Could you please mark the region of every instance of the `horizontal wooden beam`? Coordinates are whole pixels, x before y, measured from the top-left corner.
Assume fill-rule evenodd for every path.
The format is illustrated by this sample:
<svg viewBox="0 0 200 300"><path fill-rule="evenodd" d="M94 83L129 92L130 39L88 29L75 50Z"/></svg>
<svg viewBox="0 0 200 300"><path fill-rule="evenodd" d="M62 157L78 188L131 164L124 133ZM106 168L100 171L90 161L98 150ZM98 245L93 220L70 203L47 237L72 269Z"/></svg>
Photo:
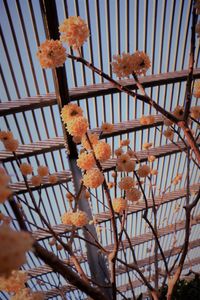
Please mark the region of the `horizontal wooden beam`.
<svg viewBox="0 0 200 300"><path fill-rule="evenodd" d="M171 143L157 147L154 147L150 148L148 152L145 150L136 152L137 157L140 162L144 162L147 161L149 155L153 155L157 157L163 157L177 153L181 151L184 151L186 148L185 144L182 142L177 142L176 144L172 143ZM114 169L115 169L117 160L116 158L112 158L106 161L107 162L102 163L103 170L106 171L110 171ZM200 143L200 137L197 141L198 146Z"/></svg>
<svg viewBox="0 0 200 300"><path fill-rule="evenodd" d="M150 256L140 260L138 260L138 267L141 268L145 267L147 265L152 265L155 260L155 256L153 255L151 256ZM164 254L166 258L173 256L177 254L179 254L182 249L183 245L175 247L174 247L171 249L164 251ZM200 239L196 239L198 240L191 241L189 245L189 250L196 248L200 246ZM116 275L119 275L127 271L126 267L123 265L119 265L116 271ZM158 254L158 261L161 261L162 259L162 255L160 254ZM130 267L129 271L132 270Z"/></svg>
<svg viewBox="0 0 200 300"><path fill-rule="evenodd" d="M41 154L48 152L59 150L64 148L64 138L62 137L56 137L47 140L43 140L35 142L31 144L21 144L16 152L17 156L21 159L23 158ZM103 139L112 136L120 135L125 133L134 132L148 128L159 126L163 124L163 117L160 115L155 115L155 123L151 125L141 125L139 119L132 120L118 123L114 124L114 128L112 132L113 133L104 133L100 135L101 130L101 128L95 128L91 130L89 130L89 133L94 132L101 136L100 137L100 139ZM0 161L2 162L6 162L15 160L11 151L1 150L0 153Z"/></svg>
<svg viewBox="0 0 200 300"><path fill-rule="evenodd" d="M4 102L0 103L0 116L2 116L34 109L52 105L57 104L55 93L50 93L52 94L33 96L35 97L29 97L12 101ZM112 85L113 84L109 83L96 84L92 85L73 88L69 90L69 97L71 101L79 100L108 94L119 93L119 90ZM171 72L160 74L141 77L140 80L145 87L152 87L167 84L179 82L186 81L188 72L186 69L182 71ZM134 79L125 79L118 82L122 85L128 87L132 89L137 89ZM200 68L196 68L193 75L194 79L200 78Z"/></svg>
<svg viewBox="0 0 200 300"><path fill-rule="evenodd" d="M141 281L139 280L135 280L131 282L132 286L131 288L131 285L129 283L119 286L118 289L119 290L122 292L125 292L129 290L133 287L134 288L138 288L142 286ZM184 270L185 270L194 266L200 264L200 257L198 257L196 258L186 262L184 265L183 271ZM175 270L178 268L173 269ZM151 275L154 276L154 274Z"/></svg>
<svg viewBox="0 0 200 300"><path fill-rule="evenodd" d="M153 236L151 232L150 231L148 232L132 238L131 237L131 242L132 246L134 246L139 245L152 240ZM43 270L43 266L42 266L35 268L28 271L31 276L37 276L42 274L45 272L51 272L51 268L47 266L45 266L45 270ZM171 224L159 229L159 236L160 238L173 233L174 231L174 226ZM63 225L54 226L53 229L57 231L56 232L57 234L61 234L70 231L71 227L61 224ZM36 231L32 234L37 240L46 238L51 236L49 233L40 231ZM180 231L184 229L185 227L185 222L186 221L182 220L176 223L176 231ZM200 215L196 215L191 222L191 225L194 226L200 223ZM104 248L108 251L112 251L114 246L111 243ZM129 248L129 245L128 240L125 239L123 242L124 248ZM79 257L80 262L86 261L86 254L84 254Z"/></svg>
<svg viewBox="0 0 200 300"><path fill-rule="evenodd" d="M45 299L49 299L49 298L58 296L59 294L59 292L62 288L62 292L65 293L75 290L77 290L77 288L71 285L66 285L58 289L52 289L46 292L45 295ZM154 259L154 256L141 260L138 260L138 264L139 268L142 268L149 265L153 263ZM165 256L168 257L169 255L172 256L178 254L181 250L182 247L180 245L179 247L175 247L172 251L170 250L164 252ZM200 263L200 259L199 257L185 263L184 265L184 269L186 269L192 266L194 266ZM124 292L130 289L131 288L129 284L129 283L117 287L122 292ZM199 247L200 240L195 240L197 241L192 241L190 244L190 250L195 248L198 247ZM132 280L133 288L136 288L142 286L142 285L141 281L137 280L134 280L133 282ZM125 271L123 266L122 271L123 269L122 273L126 272ZM159 260L161 259L159 256Z"/></svg>
<svg viewBox="0 0 200 300"><path fill-rule="evenodd" d="M71 181L71 171L61 171L63 172L58 172L54 173L58 178L58 182L54 184L53 184L48 181L48 177L44 177L43 182L41 186L41 188L46 188L51 186L56 185L60 183L65 183ZM28 192L25 184L24 181L19 181L21 182L17 182L9 184L10 189L14 192L13 193L17 194L17 195L26 193L27 192ZM33 186L29 179L28 181L29 185L29 186L32 191L40 189L40 187Z"/></svg>
<svg viewBox="0 0 200 300"><path fill-rule="evenodd" d="M104 95L110 94L119 93L119 90L115 87L114 87L112 83L108 82L104 83L84 86L82 87L74 88L69 90L70 100L78 100ZM187 80L188 72L188 70L183 70L181 71L169 72L167 73L152 75L141 77L140 76L140 81L143 85L145 88L164 85L167 84L185 81ZM122 85L131 89L137 89L137 87L134 79L127 79L123 80L119 80L118 82ZM200 68L196 68L194 71L193 75L193 79L200 78Z"/></svg>
<svg viewBox="0 0 200 300"><path fill-rule="evenodd" d="M165 204L163 203L171 202L184 197L186 196L186 189L181 189L176 191L167 193L162 197L155 197L155 201L156 205ZM136 205L128 205L128 214L135 213L141 211L145 209L145 205L144 203L140 203ZM97 214L95 214L95 218L98 223L104 222L110 220L110 215L108 211ZM34 237L38 240L49 238L51 237L51 234L45 231L38 230L34 232ZM52 228L58 233L56 234L63 234L69 231L71 227L60 224L56 225ZM200 184L195 184L190 186L190 189L191 193L197 193L200 187ZM151 199L149 199L148 202L149 208L151 208L153 204ZM136 242L140 241L143 237L141 235L139 239L137 237ZM148 236L149 235L146 236L145 234L144 241Z"/></svg>
<svg viewBox="0 0 200 300"><path fill-rule="evenodd" d="M165 203L171 202L181 198L185 197L187 192L186 188L182 188L184 189L177 190L172 192L166 193L162 196L156 196L155 199L155 203L157 206L161 205ZM143 201L136 204L129 204L127 209L127 213L130 214L136 212L141 211L145 209L145 202ZM100 223L102 222L109 221L110 219L110 215L109 211L106 211L95 215L95 219ZM200 184L198 183L190 186L190 193L197 193L200 187ZM149 199L148 200L148 207L151 208L153 207L153 202L151 198Z"/></svg>

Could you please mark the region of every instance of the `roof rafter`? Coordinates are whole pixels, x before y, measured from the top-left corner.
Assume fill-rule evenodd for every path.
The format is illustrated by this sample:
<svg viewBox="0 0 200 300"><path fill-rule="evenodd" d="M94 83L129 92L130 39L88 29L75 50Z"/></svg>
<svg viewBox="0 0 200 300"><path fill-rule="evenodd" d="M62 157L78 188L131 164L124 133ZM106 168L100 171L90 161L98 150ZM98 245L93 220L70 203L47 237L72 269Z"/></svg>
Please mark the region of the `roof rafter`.
<svg viewBox="0 0 200 300"><path fill-rule="evenodd" d="M149 265L154 261L154 256L146 258L147 259L138 260L138 264L139 268L142 268ZM170 255L174 256L180 252L182 247L180 245L179 247L175 247L172 251L170 250L165 251L164 253L166 257ZM60 287L59 289L50 289L52 290L46 292L45 294L47 298L45 299L47 299L50 297L54 297L60 294L59 293ZM200 257L199 257L185 263L184 265L184 269L186 269L192 266L197 264L197 262L200 263ZM63 290L61 291L66 293L77 289L77 288L71 285L67 285L60 288L62 289ZM192 241L190 244L190 250L195 248L199 246L200 239L195 241ZM133 281L133 286L134 288L139 287L142 285L141 281L137 280ZM129 284L126 284L119 287L120 291L125 291L125 287L130 289L130 288ZM123 266L120 270L118 267L118 271L117 275L124 273L124 269ZM159 257L159 261L161 259L160 255Z"/></svg>
<svg viewBox="0 0 200 300"><path fill-rule="evenodd" d="M61 149L65 149L64 142L64 138L62 137L56 137L49 139L40 141L29 144L20 145L16 152L18 158L23 158L44 153ZM107 137L114 136L126 133L138 131L144 129L153 127L158 126L163 124L163 119L161 115L155 115L155 123L150 125L141 125L139 119L122 122L115 124L114 123L114 128L112 133L103 133L100 135L100 139L106 138ZM4 150L3 150L1 151L0 152L0 161L5 162L16 160L13 156L12 152ZM91 130L88 131L90 132L94 132L98 134L102 133L101 132L101 128L95 128Z"/></svg>
<svg viewBox="0 0 200 300"><path fill-rule="evenodd" d="M51 94L34 96L13 101L4 102L0 103L0 116L3 116L11 114L16 113L47 106L57 104L56 97L54 93L49 93ZM87 98L110 94L119 92L112 84L108 83L103 83L101 84L97 84L80 87L69 89L69 101L79 100ZM161 85L185 81L187 80L187 69L182 71L170 72L161 74L146 76L141 79L141 83L146 87L160 86ZM118 81L123 85L132 89L136 89L136 85L134 79L130 79ZM196 68L193 75L194 79L200 78L200 68Z"/></svg>
<svg viewBox="0 0 200 300"><path fill-rule="evenodd" d="M160 196L161 197L155 197L155 201L156 205L160 205L169 202L171 202L184 197L186 196L186 189L181 189L176 191L170 192L165 194L164 197ZM145 209L145 205L144 203L140 203L136 205L129 205L128 208L128 214L138 212ZM99 223L107 221L109 221L110 217L109 212L101 212L103 213L96 214L95 217L96 221ZM58 224L60 225L55 225L53 228L56 232L60 234L64 234L65 232L69 231L69 226L66 226L62 224ZM39 240L51 237L51 234L47 232L41 232L41 230L34 232L34 237ZM199 191L200 184L195 184L190 186L190 189L191 193L195 193ZM148 200L149 208L151 208L153 204L151 199Z"/></svg>
<svg viewBox="0 0 200 300"><path fill-rule="evenodd" d="M153 238L151 231L140 235L133 238L131 238L131 242L132 246L143 244L143 243L151 241ZM46 265L41 266L27 271L31 276L38 276L52 271L50 267ZM174 231L174 226L170 225L167 226L159 229L159 236L160 238L173 233ZM184 220L176 223L176 230L177 232L182 230L185 228L185 224ZM192 221L192 226L199 224L200 219L200 215L198 215ZM129 248L129 244L126 238L123 242L124 248ZM79 260L82 262L86 260L86 254L84 254L79 257ZM109 251L112 251L113 247L113 244L109 245L104 248ZM66 229L69 230L69 226L65 226ZM59 233L58 229L56 232Z"/></svg>

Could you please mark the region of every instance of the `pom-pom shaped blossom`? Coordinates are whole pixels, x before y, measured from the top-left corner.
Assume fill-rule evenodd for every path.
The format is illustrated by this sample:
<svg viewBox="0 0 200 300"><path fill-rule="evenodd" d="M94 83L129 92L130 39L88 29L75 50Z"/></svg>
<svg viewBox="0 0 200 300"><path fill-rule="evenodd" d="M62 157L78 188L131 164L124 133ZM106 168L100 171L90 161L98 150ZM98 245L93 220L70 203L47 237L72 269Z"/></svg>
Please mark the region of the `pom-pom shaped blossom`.
<svg viewBox="0 0 200 300"><path fill-rule="evenodd" d="M195 119L199 119L200 117L200 106L194 106L190 108L190 113L191 117Z"/></svg>
<svg viewBox="0 0 200 300"><path fill-rule="evenodd" d="M103 182L104 181L104 177L102 173L97 169L92 169L88 171L87 171L85 175L83 177L83 183L86 187L91 188L96 188L100 186Z"/></svg>
<svg viewBox="0 0 200 300"><path fill-rule="evenodd" d="M155 117L151 115L147 116L142 116L140 119L140 124L143 125L150 125L155 123Z"/></svg>
<svg viewBox="0 0 200 300"><path fill-rule="evenodd" d="M87 119L83 117L79 116L81 117L78 117L74 118L67 123L67 129L68 131L72 136L81 137L87 132L88 124Z"/></svg>
<svg viewBox="0 0 200 300"><path fill-rule="evenodd" d="M41 292L33 292L29 289L27 288L23 288L25 289L22 289L17 293L13 296L12 296L10 300L44 300L44 294Z"/></svg>
<svg viewBox="0 0 200 300"><path fill-rule="evenodd" d="M129 190L126 192L127 201L128 200L133 202L135 201L137 202L140 198L141 197L141 193L140 190L136 189L137 188L133 188Z"/></svg>
<svg viewBox="0 0 200 300"><path fill-rule="evenodd" d="M9 276L13 270L18 269L21 265L25 263L26 259L25 257L25 253L31 249L33 241L31 236L26 232L21 231L19 232L13 230L7 225L4 225L0 226L0 243L1 247L0 248L0 276Z"/></svg>
<svg viewBox="0 0 200 300"><path fill-rule="evenodd" d="M114 128L114 125L110 123L104 122L103 124L102 122L101 131L104 132L112 132Z"/></svg>
<svg viewBox="0 0 200 300"><path fill-rule="evenodd" d="M47 40L41 44L36 55L39 60L40 64L42 68L54 68L62 66L66 60L66 50L63 46L61 42L57 40Z"/></svg>
<svg viewBox="0 0 200 300"><path fill-rule="evenodd" d="M122 155L118 156L117 160L117 164L120 165L124 165L128 162L130 161L130 157L127 153L123 153L125 154L120 154Z"/></svg>
<svg viewBox="0 0 200 300"><path fill-rule="evenodd" d="M200 97L200 80L196 80L194 84L194 86L193 95L198 98Z"/></svg>
<svg viewBox="0 0 200 300"><path fill-rule="evenodd" d="M61 34L61 38L60 36L61 41L62 41L68 44L68 46L72 46L75 50L81 47L85 41L86 41L89 36L89 30L87 25L83 19L78 16L70 16L69 18L65 19L61 25L59 26L59 30Z"/></svg>
<svg viewBox="0 0 200 300"><path fill-rule="evenodd" d="M164 118L163 123L164 121L164 125L168 126L172 126L173 124L173 122L167 118Z"/></svg>
<svg viewBox="0 0 200 300"><path fill-rule="evenodd" d="M174 108L173 114L176 118L181 119L183 117L184 113L184 107L182 106L178 106L180 105L176 106L175 110Z"/></svg>
<svg viewBox="0 0 200 300"><path fill-rule="evenodd" d="M16 293L25 287L25 283L28 279L28 277L26 273L22 271L18 270L13 270L11 274L8 278L2 277L0 277L0 290L2 290L9 293L11 292L15 292Z"/></svg>
<svg viewBox="0 0 200 300"><path fill-rule="evenodd" d="M88 217L86 213L82 211L79 211L72 213L71 218L72 224L77 227L82 227L88 224Z"/></svg>
<svg viewBox="0 0 200 300"><path fill-rule="evenodd" d="M149 175L150 173L150 167L146 165L142 165L142 167L141 165L137 172L140 177L145 177Z"/></svg>
<svg viewBox="0 0 200 300"><path fill-rule="evenodd" d="M48 167L46 166L39 166L37 170L39 176L43 177L48 175L49 173Z"/></svg>
<svg viewBox="0 0 200 300"><path fill-rule="evenodd" d="M77 163L78 167L84 170L89 170L94 167L95 163L95 160L92 153L88 153L84 152L85 153L80 154L78 160L77 158Z"/></svg>
<svg viewBox="0 0 200 300"><path fill-rule="evenodd" d="M31 165L27 163L22 163L21 165L20 163L20 167L21 173L25 176L26 176L32 173L33 169Z"/></svg>
<svg viewBox="0 0 200 300"><path fill-rule="evenodd" d="M117 157L121 156L123 154L123 150L120 146L120 148L117 148L114 152Z"/></svg>
<svg viewBox="0 0 200 300"><path fill-rule="evenodd" d="M111 155L111 149L110 145L103 141L99 142L94 146L94 152L97 159L101 161L105 161L109 159Z"/></svg>
<svg viewBox="0 0 200 300"><path fill-rule="evenodd" d="M128 190L134 187L135 183L132 177L127 176L123 178L122 178L120 182L118 184L119 188L124 190Z"/></svg>
<svg viewBox="0 0 200 300"><path fill-rule="evenodd" d="M82 138L81 141L82 146L87 150L91 150L91 148L90 143L91 143L93 147L98 143L98 135L95 133L90 133L89 135L88 133L88 138L85 134ZM89 137L89 142L88 140Z"/></svg>
<svg viewBox="0 0 200 300"><path fill-rule="evenodd" d="M0 187L3 186L7 186L10 180L10 176L8 176L4 168L0 167Z"/></svg>
<svg viewBox="0 0 200 300"><path fill-rule="evenodd" d="M58 176L56 174L52 174L48 176L48 179L49 183L54 184L56 184L58 181Z"/></svg>
<svg viewBox="0 0 200 300"><path fill-rule="evenodd" d="M138 75L144 74L145 75L147 71L150 67L151 66L151 62L149 56L143 52L141 51L136 51L132 56L132 63L134 72Z"/></svg>
<svg viewBox="0 0 200 300"><path fill-rule="evenodd" d="M126 165L125 163L123 167L120 167L123 169L120 171L124 171L130 173L128 172L133 172L135 168L135 161L130 161L126 163Z"/></svg>
<svg viewBox="0 0 200 300"><path fill-rule="evenodd" d="M132 172L135 168L135 162L130 160L130 156L126 153L123 154L119 156L118 155L117 162L117 170L120 172L124 172L122 171L128 172Z"/></svg>
<svg viewBox="0 0 200 300"><path fill-rule="evenodd" d="M77 117L79 117L83 116L83 110L78 105L73 103L70 103L64 106L63 107L61 111L61 117L63 121L63 123L68 124L66 123Z"/></svg>
<svg viewBox="0 0 200 300"><path fill-rule="evenodd" d="M34 186L40 186L42 183L42 177L39 175L35 175L37 176L33 176L31 179L31 184Z"/></svg>
<svg viewBox="0 0 200 300"><path fill-rule="evenodd" d="M12 194L12 189L11 191L8 187L4 186L0 186L0 203L4 203Z"/></svg>
<svg viewBox="0 0 200 300"><path fill-rule="evenodd" d="M18 140L14 139L9 139L5 141L4 142L4 146L7 151L15 152L18 148L19 144Z"/></svg>
<svg viewBox="0 0 200 300"><path fill-rule="evenodd" d="M169 128L163 132L164 135L167 139L172 140L173 140L174 135L174 131L171 129Z"/></svg>
<svg viewBox="0 0 200 300"><path fill-rule="evenodd" d="M182 174L177 174L176 176L172 181L173 184L176 185L180 182L182 178Z"/></svg>
<svg viewBox="0 0 200 300"><path fill-rule="evenodd" d="M72 225L72 222L71 217L73 213L71 212L66 212L62 215L61 220L64 225Z"/></svg>
<svg viewBox="0 0 200 300"><path fill-rule="evenodd" d="M3 143L8 140L12 140L13 139L13 135L11 131L0 131L0 139Z"/></svg>
<svg viewBox="0 0 200 300"><path fill-rule="evenodd" d="M153 155L149 155L148 158L149 163L150 162L154 162L156 159L157 158Z"/></svg>
<svg viewBox="0 0 200 300"><path fill-rule="evenodd" d="M122 140L120 141L120 145L121 147L125 146L129 146L130 142L130 140L128 139L124 140Z"/></svg>
<svg viewBox="0 0 200 300"><path fill-rule="evenodd" d="M146 150L150 149L152 147L152 143L149 143L147 142L143 144L143 148Z"/></svg>
<svg viewBox="0 0 200 300"><path fill-rule="evenodd" d="M112 202L113 210L117 213L121 213L127 209L127 199L119 198L114 198Z"/></svg>
<svg viewBox="0 0 200 300"><path fill-rule="evenodd" d="M122 55L114 55L113 58L114 61L111 64L113 69L113 73L115 73L117 77L121 78L126 77L127 77L133 73L133 68L132 57L133 56L128 53L122 53Z"/></svg>
<svg viewBox="0 0 200 300"><path fill-rule="evenodd" d="M66 196L67 200L70 202L74 200L74 198L72 194L68 192L67 191Z"/></svg>

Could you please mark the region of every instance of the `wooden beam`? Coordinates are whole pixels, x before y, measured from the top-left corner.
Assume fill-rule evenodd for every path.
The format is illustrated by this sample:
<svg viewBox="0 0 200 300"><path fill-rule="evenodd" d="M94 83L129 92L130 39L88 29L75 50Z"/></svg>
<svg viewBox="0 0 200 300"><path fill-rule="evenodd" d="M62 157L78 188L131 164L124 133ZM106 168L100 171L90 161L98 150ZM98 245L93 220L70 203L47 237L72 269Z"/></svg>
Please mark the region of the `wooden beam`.
<svg viewBox="0 0 200 300"><path fill-rule="evenodd" d="M184 197L186 196L186 189L181 189L176 191L167 193L162 197L155 197L155 199L156 205L165 204L163 203L171 202ZM128 214L135 213L141 211L145 209L145 204L143 203L138 203L140 204L128 205ZM95 214L95 218L98 223L104 222L110 220L110 215L108 211L97 214ZM41 231L35 231L34 233L34 237L39 240L41 239L50 238L51 234L47 232L43 232L41 236ZM57 233L62 234L69 231L69 227L67 225L66 227L60 224L61 225L55 225L54 227L54 231L55 229ZM195 184L190 186L190 189L191 193L197 193L200 187L200 184ZM151 199L148 200L149 208L151 208L153 204ZM140 239L137 239L136 242L143 238L141 236ZM147 238L147 236L144 237Z"/></svg>
<svg viewBox="0 0 200 300"><path fill-rule="evenodd" d="M148 154L146 150L136 152L137 157L140 162L144 162L147 161L149 155L153 155L157 157L163 157L177 153L186 149L186 147L183 142L177 142L176 144L172 143L167 144L162 146L151 148L149 149ZM102 167L104 171L110 171L114 169L115 169L117 160L116 158L112 158L106 161L107 162L102 163ZM198 146L200 143L200 137L197 141Z"/></svg>
<svg viewBox="0 0 200 300"><path fill-rule="evenodd" d="M184 189L177 190L172 192L166 193L162 196L156 196L155 199L155 203L157 206L161 205L165 203L171 202L181 198L185 197L187 192L185 187ZM141 211L145 209L145 205L144 200L143 202L139 202L136 206L136 204L129 204L127 209L127 213L130 214L134 212L136 212ZM94 215L98 223L108 221L110 220L110 216L109 211L107 211ZM197 193L200 187L200 184L198 183L190 186L190 193ZM149 199L148 200L148 207L151 208L153 207L153 202L151 198Z"/></svg>
<svg viewBox="0 0 200 300"><path fill-rule="evenodd" d="M132 246L140 245L153 239L153 235L150 231L148 232L140 235L133 238L131 238L131 242ZM43 274L47 272L51 272L51 268L49 266L45 265L44 264L44 268L41 266L28 270L29 275L32 276L38 276ZM174 231L174 226L172 225L166 225L168 226L159 229L159 236L160 238L173 233ZM54 226L53 229L56 228L56 233L60 234L62 230L69 231L71 227L63 225L58 225L61 227L58 227ZM183 220L176 223L176 230L177 232L183 230L185 227L185 221ZM194 226L200 223L200 215L198 215L194 217L194 218L191 222L191 226ZM38 240L41 236L43 239L46 232L42 232L45 234L40 236L39 237L40 231L34 231L33 236ZM87 257L85 253L79 257L79 261L82 262L86 261ZM113 250L113 244L110 244L105 247L106 250L111 251ZM129 248L129 244L126 238L123 242L124 248ZM71 264L70 260L67 262ZM49 237L51 236L49 233Z"/></svg>
<svg viewBox="0 0 200 300"><path fill-rule="evenodd" d="M71 181L71 171L63 171L61 172L55 172L54 175L55 173L58 177L58 182L54 184L53 184L48 181L48 177L44 177L43 182L41 186L41 188L46 188L51 186L56 185L60 183L65 183ZM27 191L26 186L24 182L25 181L19 181L21 182L17 182L9 184L10 189L14 192L13 193L17 194L17 195L26 193ZM36 190L40 189L40 187L33 186L30 181L31 180L28 180L29 186L33 191Z"/></svg>
<svg viewBox="0 0 200 300"><path fill-rule="evenodd" d="M184 265L184 268L185 270L191 267L192 266L194 266L200 264L200 257L198 257L196 258L186 262ZM122 292L125 292L131 289L131 287L129 283L122 285L117 288ZM138 288L142 286L141 281L139 280L135 280L131 282L133 283L132 284L133 288ZM155 275L153 274L152 274L153 276ZM175 270L177 269L176 267Z"/></svg>
<svg viewBox="0 0 200 300"><path fill-rule="evenodd" d="M65 148L64 143L64 138L62 137L56 137L47 140L43 140L29 144L24 144L26 145L21 144L16 152L17 155L20 159L48 152L54 151ZM114 128L112 133L105 133L101 134L100 139L103 139L109 137L131 132L134 132L148 128L159 126L163 124L163 119L161 115L155 115L155 123L151 125L146 125L148 126L141 125L139 119L122 122L114 124ZM0 161L2 162L6 162L15 160L11 151L1 150L0 153ZM98 134L99 135L101 131L101 128L95 128L91 130L89 130L89 133L94 132Z"/></svg>
<svg viewBox="0 0 200 300"><path fill-rule="evenodd" d="M99 96L110 94L119 93L119 90L113 86L113 84L109 82L98 84L84 86L82 87L74 88L69 90L70 100L70 101L74 100L78 100ZM187 80L188 70L184 70L180 71L170 72L166 73L146 76L140 78L140 82L142 83L145 88L164 85L179 82L185 81ZM131 89L137 89L137 87L134 79L127 79L123 80L119 80L118 82L122 85ZM200 78L200 68L196 68L194 71L194 79L199 78Z"/></svg>
<svg viewBox="0 0 200 300"><path fill-rule="evenodd" d="M66 293L72 291L77 290L77 288L71 285L66 285L58 289L52 289L46 292L44 292L45 298L45 299L49 299L49 298L58 296L59 295L59 291L62 290L63 293ZM198 257L189 261L184 264L184 269L191 268L189 267L194 266L200 263L200 258ZM139 267L143 267L151 264L152 262L151 260L155 258L153 257L150 258L150 264L149 262L149 258L148 258L145 260L139 260L138 263ZM172 255L170 249L169 251L165 251L165 254L171 254L172 256L178 254L181 249L181 247L177 247L173 249L172 253ZM130 289L131 288L129 283L117 287L122 292L124 292ZM133 288L137 288L141 286L142 286L142 284L140 280L133 280L132 283ZM193 248L199 247L200 240L196 240L198 241L191 242L190 245L190 249L195 249Z"/></svg>
<svg viewBox="0 0 200 300"><path fill-rule="evenodd" d="M34 109L43 107L57 104L57 101L55 93L50 93L50 94L24 98L22 99L17 99L13 101L4 102L0 103L0 116L2 116ZM110 83L103 83L101 84L97 84L86 86L81 87L73 88L69 90L69 101L81 100L82 99L105 95L112 93L119 93L118 89L117 89ZM145 76L140 79L144 86L145 87L150 87L173 83L187 81L187 69L182 71L171 72L155 75ZM136 89L136 87L134 79L119 80L120 84L121 84L132 89ZM194 71L194 79L200 78L200 68L196 68Z"/></svg>

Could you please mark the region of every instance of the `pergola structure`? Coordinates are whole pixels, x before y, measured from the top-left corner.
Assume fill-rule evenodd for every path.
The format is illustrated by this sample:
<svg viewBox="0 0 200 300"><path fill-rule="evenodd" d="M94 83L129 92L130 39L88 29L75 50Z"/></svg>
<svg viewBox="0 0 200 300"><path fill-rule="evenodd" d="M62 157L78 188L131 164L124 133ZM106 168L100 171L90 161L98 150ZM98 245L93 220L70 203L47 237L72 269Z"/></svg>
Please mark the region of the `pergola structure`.
<svg viewBox="0 0 200 300"><path fill-rule="evenodd" d="M141 80L148 93L162 106L171 112L176 105L183 105L185 96L188 71L192 1L174 0L61 0L24 0L2 0L0 4L1 20L2 57L0 118L1 130L11 130L21 143L16 154L24 162L30 162L35 169L40 164L48 165L52 173L57 172L59 182L53 185L46 180L41 189L31 186L36 199L42 194L41 211L56 232L64 237L71 228L61 224L60 216L70 207L65 197L66 192L65 187L78 191L82 175L76 164L77 148L69 135L63 129L60 117L60 109L66 104L71 102L78 103L84 110L89 122L91 132L96 132L111 145L113 157L102 165L107 179L111 181L111 173L117 163L113 153L121 139L129 138L138 159L142 162L147 161L148 155L155 155L157 159L153 167L159 171L154 183L157 188L155 197L156 205L160 206L159 213L159 237L166 256L172 265L181 249L184 241L185 218L184 207L186 195L186 176L176 187L170 184L177 173L185 174L187 165L184 140L177 135L171 143L162 134L164 129L163 118L157 111L146 104L120 92L113 84L106 81L84 66L68 58L64 67L51 71L41 69L35 55L38 46L47 38L54 39L59 38L58 25L65 18L71 15L80 15L87 23L90 29L89 40L82 50L83 57L113 77L111 63L113 54L138 50L144 50L151 57L151 69ZM73 286L67 283L56 273L30 252L27 256L27 264L22 267L29 275L28 285L34 290L44 292L46 299L61 299L65 293L68 299L87 299L86 295ZM142 218L145 205L141 200L137 205L129 205L126 228L131 237L131 242L135 247L138 264L150 279L153 260L153 237ZM91 202L80 199L80 208L88 213L91 220L93 212L99 226L89 225L91 232L100 239L107 250L113 250L113 241L110 234L110 217L102 189L92 190ZM74 250L82 266L88 275L98 273L99 280L105 283L106 263L95 248L77 237ZM184 267L184 272L191 270L200 271L199 240L200 203L193 210L190 240L190 247ZM0 162L11 176L11 188L22 200L29 200L29 195L12 153L0 148ZM36 214L22 205L29 222L29 229L35 238L47 249L53 251L64 261L71 262L64 249L58 252L55 247L48 244L52 237L50 233L42 230L43 224ZM130 290L134 288L136 296L142 292L147 296L145 287L134 272L130 270L131 286L128 280L126 268L118 263L117 268L117 289L127 297L131 297ZM198 163L191 160L190 167L190 192L192 198L200 188ZM120 249L119 256L124 257L131 262L131 254L128 241L123 236L123 245ZM197 42L193 79L200 78L199 42ZM18 224L7 201L0 209L3 213L13 218L12 225L18 230ZM139 119L142 114L155 114L155 123L151 125L141 125ZM114 124L114 132L101 134L101 123L106 121ZM121 85L137 90L134 79L119 80ZM148 153L142 149L143 142L152 142L153 146ZM199 129L194 125L198 144L200 144ZM10 299L6 293L0 292L1 300ZM158 261L161 271L164 266L160 255ZM158 191L168 189L164 197ZM152 199L148 203L152 214ZM193 98L193 105L197 104L198 99ZM68 47L69 54L75 53ZM96 262L100 259L101 269ZM151 195L147 186L145 191ZM78 233L83 236L82 228ZM173 226L176 222L176 232Z"/></svg>

